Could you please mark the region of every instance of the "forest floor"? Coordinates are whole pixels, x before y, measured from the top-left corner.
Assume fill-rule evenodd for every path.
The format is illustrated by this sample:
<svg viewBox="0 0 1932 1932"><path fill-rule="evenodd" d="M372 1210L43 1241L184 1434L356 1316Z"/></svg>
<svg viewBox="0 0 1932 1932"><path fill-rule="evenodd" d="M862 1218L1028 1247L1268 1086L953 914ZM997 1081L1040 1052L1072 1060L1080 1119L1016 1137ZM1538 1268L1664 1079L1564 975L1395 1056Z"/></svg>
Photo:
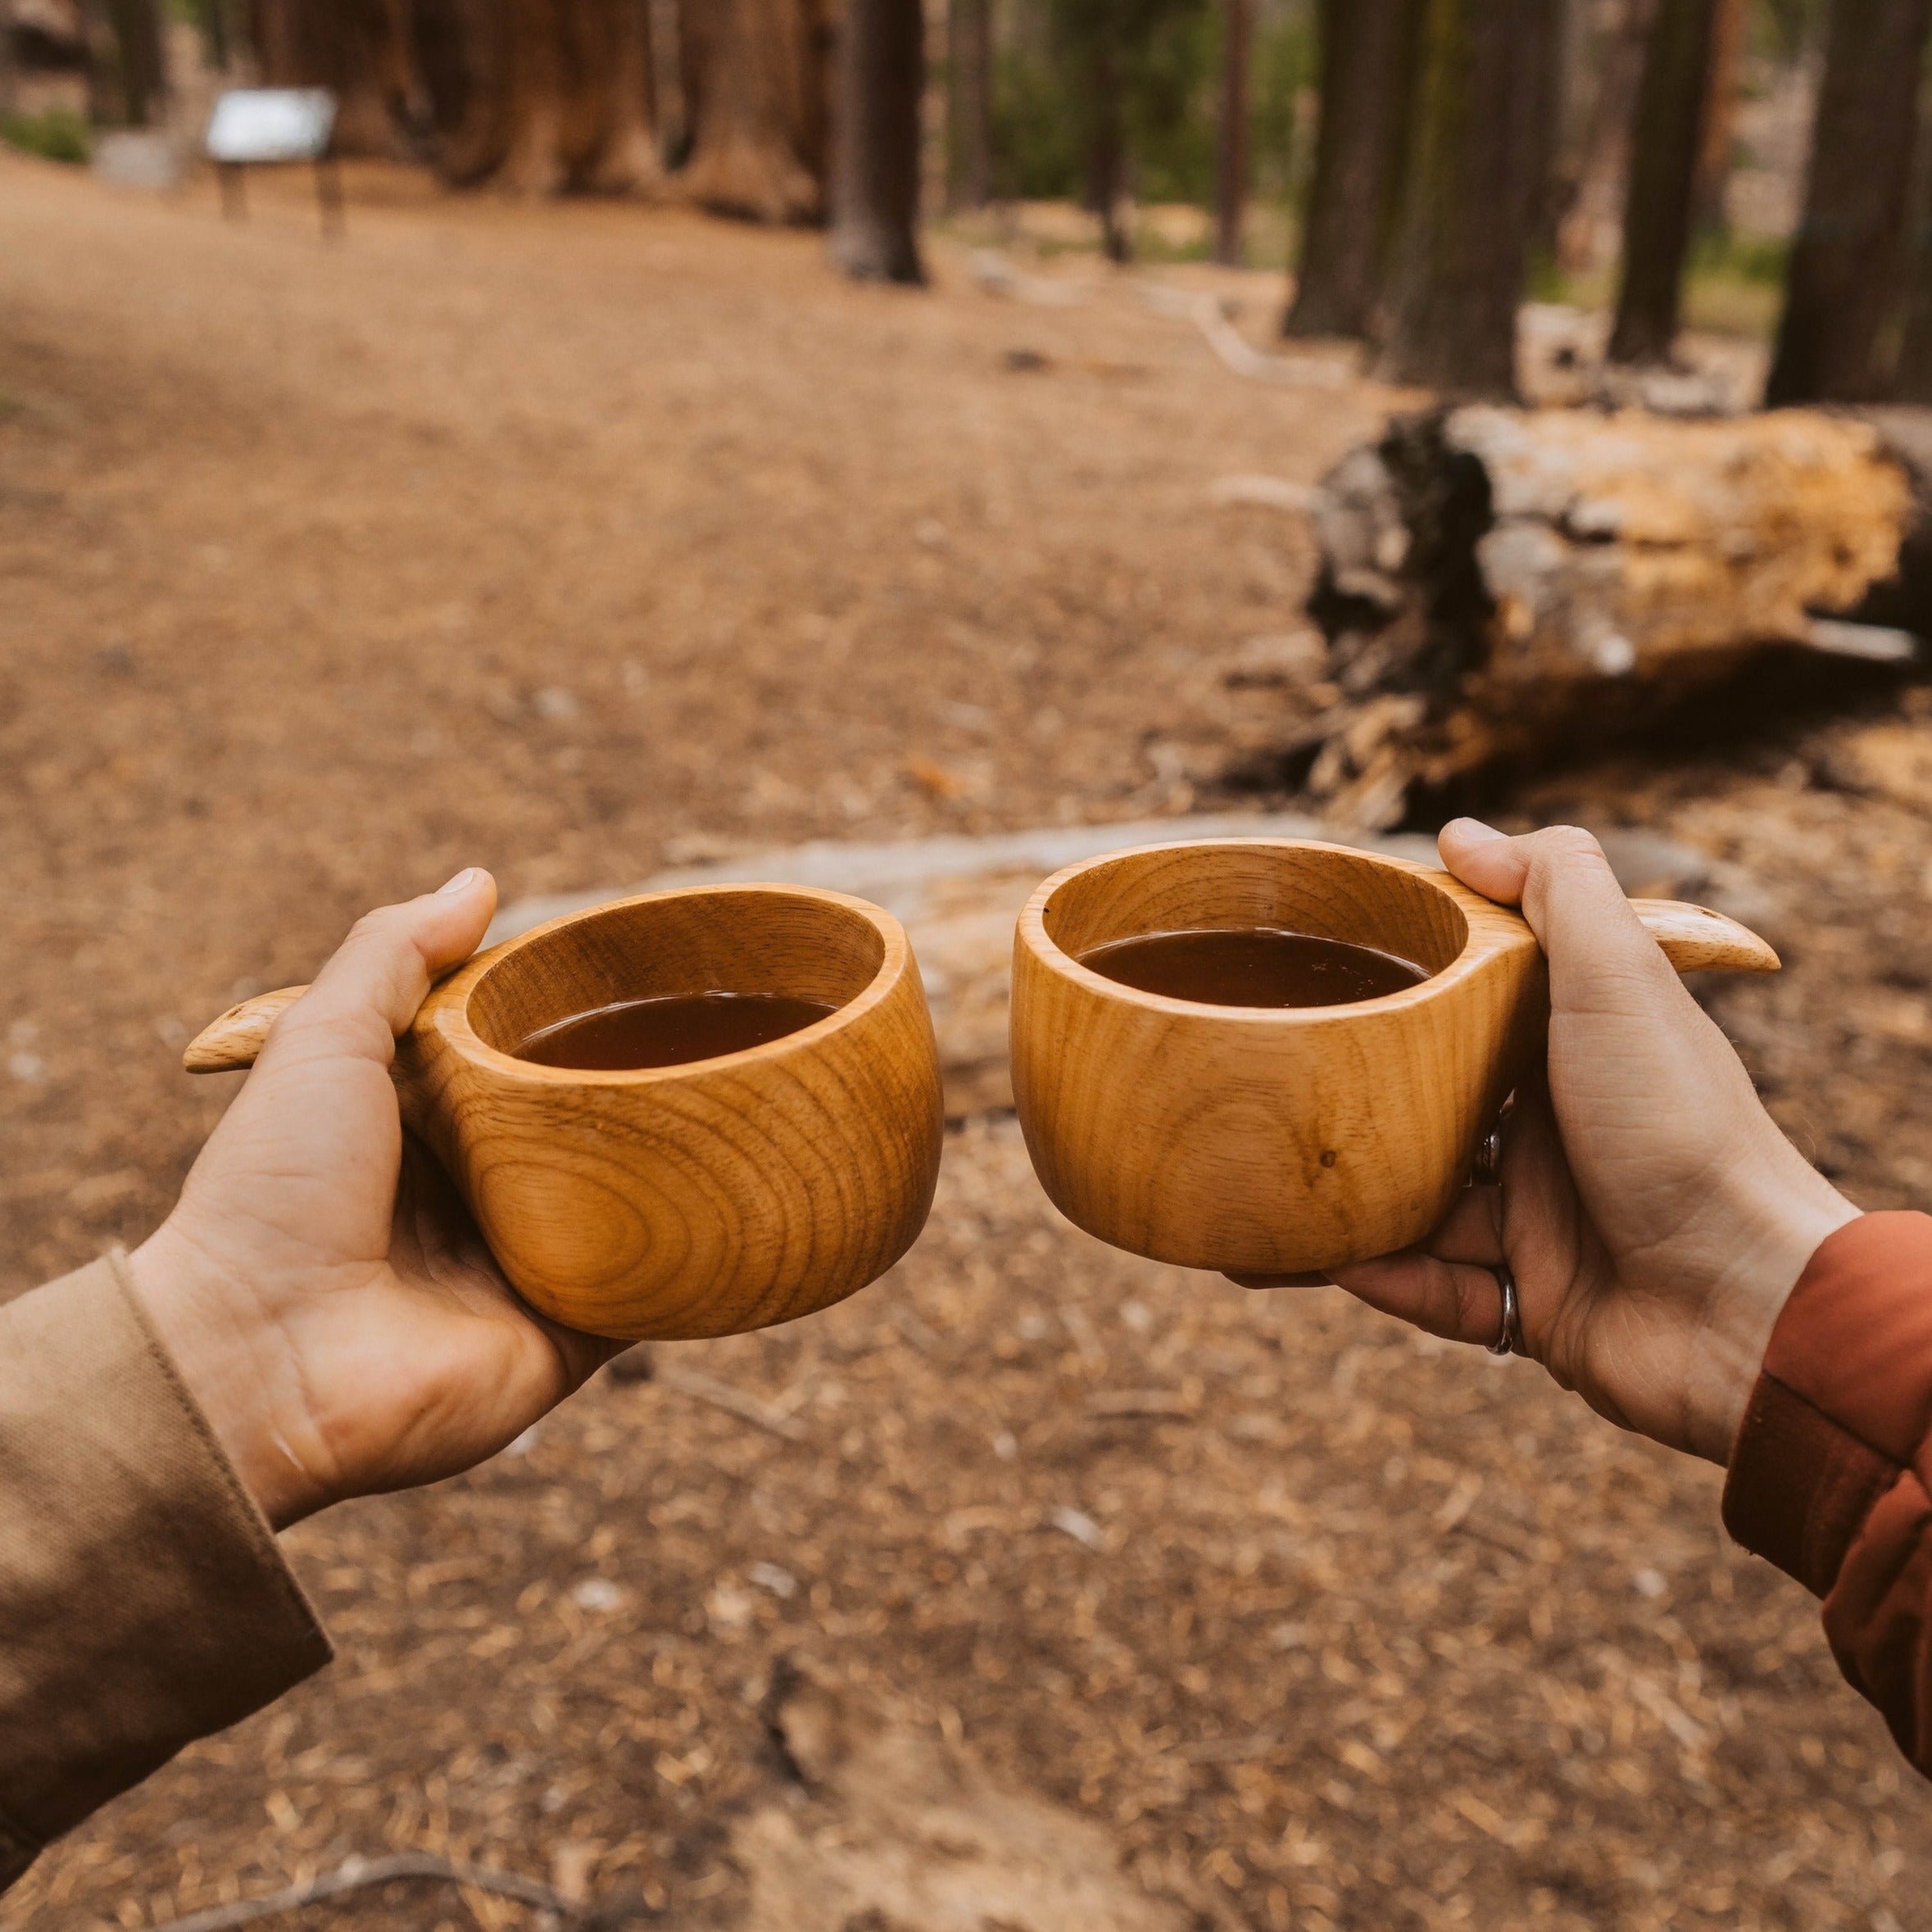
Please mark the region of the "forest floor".
<svg viewBox="0 0 1932 1932"><path fill-rule="evenodd" d="M1236 475L1310 482L1402 398L1367 385L1244 383L1123 282L1058 307L995 300L942 246L930 293L851 288L826 270L819 243L658 211L447 201L405 175L357 171L344 244L323 247L300 181L261 184L247 224L224 224L206 187L164 203L0 154L0 1295L24 1289L153 1226L233 1083L188 1083L179 1047L237 994L306 977L359 910L485 862L510 896L626 882L667 864L810 837L879 838L1224 809L1292 710L1312 549L1299 519L1213 486ZM1904 1927L1922 1923L1932 1802L1831 1664L1810 1602L1720 1534L1717 1473L1618 1435L1527 1367L1424 1342L1324 1291L1264 1297L1117 1254L1069 1229L1040 1195L1009 1117L957 1128L928 1232L885 1284L796 1329L657 1352L764 1402L778 1434L658 1381L604 1376L510 1454L438 1490L338 1508L285 1539L341 1649L333 1669L111 1806L44 1858L0 1907L4 1932L140 1925L399 1848L482 1860L678 1928L947 1932L955 1925L782 1898L759 1877L794 1785L759 1712L788 1659L846 1687L887 1724L1088 1822L1166 1923L1231 1926ZM1787 954L1785 974L1715 996L1786 1127L1866 1205L1932 1200L1932 1005L1925 948L1932 851L1926 694L1909 689L1601 760L1504 800L1507 814L1644 828L1703 855ZM516 1927L539 1916L509 1899L399 1882L279 1922L374 1928ZM1163 272L1242 297L1257 341L1279 292L1263 278ZM823 1857L852 1839L835 1807L810 1816Z"/></svg>

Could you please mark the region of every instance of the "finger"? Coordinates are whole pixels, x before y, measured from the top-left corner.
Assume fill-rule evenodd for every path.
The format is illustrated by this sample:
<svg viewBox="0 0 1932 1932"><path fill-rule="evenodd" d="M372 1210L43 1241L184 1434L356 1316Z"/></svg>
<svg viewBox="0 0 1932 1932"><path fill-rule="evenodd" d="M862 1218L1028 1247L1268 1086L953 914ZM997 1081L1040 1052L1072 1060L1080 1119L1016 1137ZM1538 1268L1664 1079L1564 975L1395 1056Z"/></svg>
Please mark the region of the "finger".
<svg viewBox="0 0 1932 1932"><path fill-rule="evenodd" d="M304 995L279 1024L270 1044L324 1028L347 1048L388 1062L395 1039L414 1018L436 975L467 958L481 941L495 908L497 890L492 875L478 867L459 873L436 892L367 914L356 925Z"/></svg>
<svg viewBox="0 0 1932 1932"><path fill-rule="evenodd" d="M1281 1273L1228 1273L1224 1277L1238 1286L1254 1290L1269 1290L1285 1287L1309 1287L1331 1285L1330 1276L1319 1272Z"/></svg>
<svg viewBox="0 0 1932 1932"><path fill-rule="evenodd" d="M1654 986L1677 982L1654 939L1641 925L1594 836L1581 828L1559 825L1513 838L1472 819L1455 819L1439 834L1439 850L1448 868L1467 886L1503 903L1519 905L1550 962L1553 995L1560 1005L1567 995L1581 998L1585 987L1626 975Z"/></svg>
<svg viewBox="0 0 1932 1932"><path fill-rule="evenodd" d="M1335 1283L1367 1305L1444 1339L1488 1345L1497 1340L1502 1328L1502 1293L1496 1277L1490 1268L1443 1259L1420 1250L1410 1250L1335 1270Z"/></svg>
<svg viewBox="0 0 1932 1932"><path fill-rule="evenodd" d="M1506 1259L1500 1224L1501 1190L1494 1186L1471 1186L1463 1191L1438 1227L1419 1245L1426 1252L1440 1259L1490 1267Z"/></svg>

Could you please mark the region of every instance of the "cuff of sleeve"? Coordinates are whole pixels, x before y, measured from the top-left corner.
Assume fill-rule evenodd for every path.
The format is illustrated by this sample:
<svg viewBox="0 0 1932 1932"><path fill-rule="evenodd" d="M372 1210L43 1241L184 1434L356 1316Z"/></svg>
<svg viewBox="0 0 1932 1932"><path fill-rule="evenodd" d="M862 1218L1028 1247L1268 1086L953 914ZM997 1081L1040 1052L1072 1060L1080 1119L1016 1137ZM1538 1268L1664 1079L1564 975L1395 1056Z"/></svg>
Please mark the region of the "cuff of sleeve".
<svg viewBox="0 0 1932 1932"><path fill-rule="evenodd" d="M318 1619L278 1550L272 1531L244 1488L139 1304L118 1254L0 1308L0 1884L39 1848L197 1739L237 1721L324 1666L333 1653Z"/></svg>
<svg viewBox="0 0 1932 1932"><path fill-rule="evenodd" d="M1932 1422L1932 1218L1914 1213L1870 1213L1845 1225L1819 1246L1779 1316L1732 1457L1724 1494L1723 1520L1733 1537L1822 1597L1830 1592L1862 1524L1914 1454Z"/></svg>

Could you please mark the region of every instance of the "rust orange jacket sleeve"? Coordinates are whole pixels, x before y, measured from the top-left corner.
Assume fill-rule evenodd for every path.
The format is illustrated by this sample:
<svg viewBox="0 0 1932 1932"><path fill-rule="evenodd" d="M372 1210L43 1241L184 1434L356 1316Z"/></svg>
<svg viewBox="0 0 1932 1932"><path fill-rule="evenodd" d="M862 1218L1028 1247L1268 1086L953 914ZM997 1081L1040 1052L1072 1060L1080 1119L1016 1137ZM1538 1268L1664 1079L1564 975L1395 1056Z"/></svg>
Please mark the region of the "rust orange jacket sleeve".
<svg viewBox="0 0 1932 1932"><path fill-rule="evenodd" d="M1724 1519L1733 1536L1823 1598L1825 1631L1845 1677L1880 1711L1904 1753L1921 1771L1932 1776L1932 1217L1905 1212L1866 1214L1836 1231L1818 1248L1780 1316L1734 1452L1724 1497Z"/></svg>

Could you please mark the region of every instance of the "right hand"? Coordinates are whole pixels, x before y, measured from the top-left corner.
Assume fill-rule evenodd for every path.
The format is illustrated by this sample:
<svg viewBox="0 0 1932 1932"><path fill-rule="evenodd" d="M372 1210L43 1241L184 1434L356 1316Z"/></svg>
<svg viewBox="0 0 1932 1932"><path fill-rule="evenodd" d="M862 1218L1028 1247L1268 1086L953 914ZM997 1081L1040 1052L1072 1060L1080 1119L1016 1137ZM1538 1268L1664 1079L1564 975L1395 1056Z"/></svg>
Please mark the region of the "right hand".
<svg viewBox="0 0 1932 1932"><path fill-rule="evenodd" d="M1449 871L1487 898L1520 906L1549 958L1552 1010L1546 1061L1523 1083L1505 1124L1500 1186L1472 1186L1418 1248L1335 1271L1335 1282L1366 1303L1448 1338L1488 1345L1500 1333L1501 1297L1493 1268L1506 1262L1517 1284L1523 1347L1560 1382L1613 1422L1674 1447L1727 1463L1776 1316L1818 1244L1858 1212L1795 1150L1764 1109L1736 1053L1686 990L1631 909L1593 837L1569 827L1512 838L1467 819L1444 828L1439 846Z"/></svg>

